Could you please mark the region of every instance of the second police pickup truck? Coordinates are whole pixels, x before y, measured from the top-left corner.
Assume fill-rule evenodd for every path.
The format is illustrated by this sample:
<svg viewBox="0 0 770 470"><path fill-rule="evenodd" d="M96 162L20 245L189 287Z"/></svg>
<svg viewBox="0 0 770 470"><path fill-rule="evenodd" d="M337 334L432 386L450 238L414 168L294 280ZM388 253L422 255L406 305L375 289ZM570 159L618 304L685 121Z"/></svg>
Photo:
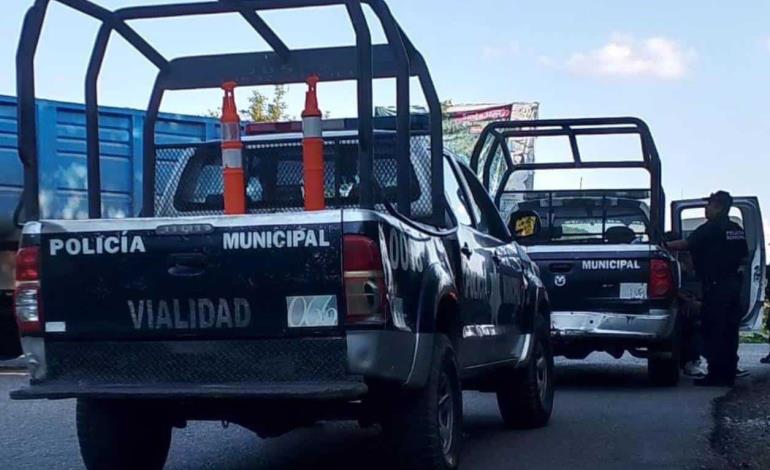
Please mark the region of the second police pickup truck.
<svg viewBox="0 0 770 470"><path fill-rule="evenodd" d="M34 6L26 17L19 54L20 154L25 166L24 228L17 260L15 310L31 375L29 386L11 393L14 399L77 399L77 426L82 456L88 469L163 468L174 427L193 419L236 422L262 436L274 436L321 420L354 419L365 425L381 423L403 468L448 469L457 467L462 436L462 389L495 392L505 424L514 427L538 427L548 423L553 404L553 358L549 333L550 305L536 266L513 240L486 191L468 168L442 149L441 108L425 63L380 0L365 1L382 23L389 43L371 46L361 2L316 2L344 5L356 31L357 47L288 50L265 24L258 28L274 52L181 58L167 62L125 28L124 20L189 14L240 12L254 25L256 15L239 2L134 7L110 13L88 2L70 0L66 3L113 26L161 69L148 112L142 178L144 208L140 218L101 219L96 94L87 93L89 220L38 220L34 94L31 66L44 11ZM157 147L153 141L154 121L164 90L214 88L234 79L243 86L302 82L313 73L323 80L356 80L359 120L327 122L323 140L325 210L304 211L302 134L292 131L243 138L244 201L244 215L222 215L225 197L221 142ZM396 77L398 116L382 121L371 119L373 78ZM430 106L429 120L409 117L408 77L418 77ZM104 50L97 44L93 61L100 63ZM265 8L282 8L282 2L264 2Z"/></svg>
<svg viewBox="0 0 770 470"><path fill-rule="evenodd" d="M678 258L664 248L665 199L661 179L661 164L655 144L646 123L634 118L591 118L506 122L492 123L484 130L472 157L471 166L493 196L512 232L517 232L519 241L539 267L542 279L550 294L552 331L555 354L581 360L594 351L603 351L619 358L626 352L647 359L650 380L659 385L675 385L679 378L681 342L678 293L681 286L696 291L697 283L691 271L683 273ZM756 197L735 198L734 219L745 228L751 253L745 264L743 288L744 328L755 327L763 302L765 254L762 219ZM636 182L638 175L627 175L628 170L647 170L649 186L617 189L538 190L520 185L522 173L536 172L535 181L544 176L543 172L575 172L580 170L599 171L610 170L621 187L626 179ZM704 200L674 201L671 208L673 232L683 237L703 221ZM535 138L544 146L538 154L544 160L536 162L514 162L508 150L510 139ZM558 139L565 141L563 146L555 144ZM553 161L544 161L553 152Z"/></svg>

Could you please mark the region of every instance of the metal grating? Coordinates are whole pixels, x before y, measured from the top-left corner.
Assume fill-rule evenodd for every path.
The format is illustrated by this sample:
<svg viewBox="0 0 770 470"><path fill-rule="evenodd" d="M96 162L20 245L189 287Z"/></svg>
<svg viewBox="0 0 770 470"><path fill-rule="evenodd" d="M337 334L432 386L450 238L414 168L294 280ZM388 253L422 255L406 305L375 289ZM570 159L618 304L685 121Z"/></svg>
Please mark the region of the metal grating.
<svg viewBox="0 0 770 470"><path fill-rule="evenodd" d="M157 148L156 183L156 208L159 216L190 215L222 215L224 205L220 147L217 143L165 146ZM246 189L248 213L264 213L302 211L303 207L303 180L302 145L300 140L249 142L244 149L244 167L247 180ZM375 133L373 150L375 191L375 209L384 210L386 202L397 208L397 194L404 189L410 194L412 218L425 220L431 216L430 175L430 140L428 136L412 137L409 188L399 188L397 182L397 164L395 154L395 133ZM325 138L325 195L328 208L350 208L359 206L359 172L358 139L349 137Z"/></svg>
<svg viewBox="0 0 770 470"><path fill-rule="evenodd" d="M114 384L141 384L145 385L175 383L215 384L262 381L267 382L338 380L346 378L347 351L344 339L335 338L317 339L276 339L209 341L136 341L109 342L53 342L46 345L49 364L49 380Z"/></svg>

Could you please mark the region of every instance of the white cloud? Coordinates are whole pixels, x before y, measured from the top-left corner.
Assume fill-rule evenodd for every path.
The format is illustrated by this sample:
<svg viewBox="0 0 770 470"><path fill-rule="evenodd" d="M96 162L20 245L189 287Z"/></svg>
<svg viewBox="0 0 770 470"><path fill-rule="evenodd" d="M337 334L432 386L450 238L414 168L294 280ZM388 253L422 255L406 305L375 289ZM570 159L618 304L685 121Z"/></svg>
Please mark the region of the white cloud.
<svg viewBox="0 0 770 470"><path fill-rule="evenodd" d="M693 48L686 48L676 41L665 37L656 36L638 40L628 35L614 34L606 44L597 49L586 52L575 52L564 63L563 67L575 74L591 76L623 78L650 78L662 80L676 80L684 78L688 73L695 56Z"/></svg>
<svg viewBox="0 0 770 470"><path fill-rule="evenodd" d="M557 65L555 60L551 57L546 55L541 55L537 57L537 61L539 65L546 67L553 67Z"/></svg>
<svg viewBox="0 0 770 470"><path fill-rule="evenodd" d="M481 55L484 60L495 60L513 56L518 54L521 48L518 41L512 41L506 44L496 45L487 45L482 48Z"/></svg>

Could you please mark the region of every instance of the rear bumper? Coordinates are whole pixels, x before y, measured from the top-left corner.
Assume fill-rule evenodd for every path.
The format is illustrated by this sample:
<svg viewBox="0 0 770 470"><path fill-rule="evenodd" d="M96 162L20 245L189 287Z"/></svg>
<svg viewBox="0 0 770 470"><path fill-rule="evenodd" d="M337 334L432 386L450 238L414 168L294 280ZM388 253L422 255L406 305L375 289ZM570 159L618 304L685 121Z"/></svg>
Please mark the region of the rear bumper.
<svg viewBox="0 0 770 470"><path fill-rule="evenodd" d="M25 338L25 351L32 377L31 386L11 393L12 399L113 398L234 398L257 399L355 399L367 393L366 379L386 380L414 387L422 386L427 378L434 336L407 332L381 331L351 331L345 337L264 339L260 340L57 342L44 341L40 338Z"/></svg>
<svg viewBox="0 0 770 470"><path fill-rule="evenodd" d="M367 393L368 387L361 381L343 381L300 383L262 382L200 385L188 384L141 385L115 384L92 384L57 382L48 384L36 384L11 392L10 397L17 400L42 399L89 398L112 399L194 399L198 398L215 399L252 399L275 400L297 399L312 400L339 400L360 398Z"/></svg>
<svg viewBox="0 0 770 470"><path fill-rule="evenodd" d="M573 312L557 311L551 313L552 337L556 342L570 342L595 339L600 340L604 339L622 342L624 339L634 343L645 342L652 343L666 341L672 337L675 327L677 313L675 309L651 309L647 314L635 314L600 312Z"/></svg>

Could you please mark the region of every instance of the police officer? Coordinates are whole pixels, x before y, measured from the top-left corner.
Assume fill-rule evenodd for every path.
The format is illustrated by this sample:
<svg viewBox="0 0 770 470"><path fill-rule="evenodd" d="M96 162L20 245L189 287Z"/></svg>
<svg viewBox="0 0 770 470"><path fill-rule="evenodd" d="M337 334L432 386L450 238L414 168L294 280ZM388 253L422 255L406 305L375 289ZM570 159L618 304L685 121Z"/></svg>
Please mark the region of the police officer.
<svg viewBox="0 0 770 470"><path fill-rule="evenodd" d="M710 386L732 386L735 379L739 339L741 278L739 270L748 254L748 248L745 233L741 227L729 219L729 213L733 200L729 193L721 190L710 195L705 211L707 222L700 226L685 240L680 240L669 243L668 248L675 250L689 250L692 256L696 273L703 285L702 323L706 357L709 365L709 371L707 377L695 381L695 385Z"/></svg>
<svg viewBox="0 0 770 470"><path fill-rule="evenodd" d="M767 282L765 288L765 299L770 301L770 282ZM766 329L770 329L770 312L768 312L766 307L765 312ZM763 357L760 361L762 364L770 364L770 351L767 356ZM766 268L766 278L770 280L770 264ZM770 342L770 336L767 341Z"/></svg>

